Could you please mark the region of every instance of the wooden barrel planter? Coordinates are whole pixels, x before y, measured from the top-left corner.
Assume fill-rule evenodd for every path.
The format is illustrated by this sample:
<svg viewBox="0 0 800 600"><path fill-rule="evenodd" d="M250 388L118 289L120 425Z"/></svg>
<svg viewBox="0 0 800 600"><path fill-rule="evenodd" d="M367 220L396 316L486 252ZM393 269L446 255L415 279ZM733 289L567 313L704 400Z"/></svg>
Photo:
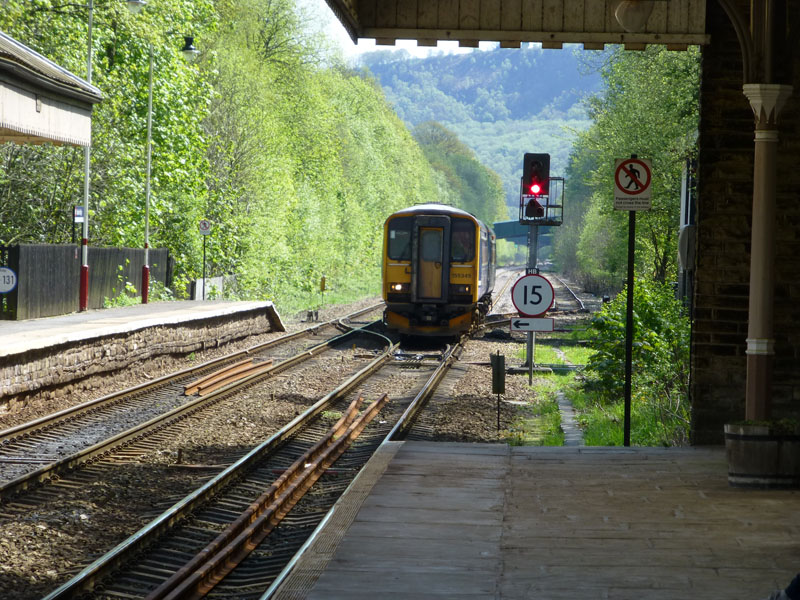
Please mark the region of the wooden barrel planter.
<svg viewBox="0 0 800 600"><path fill-rule="evenodd" d="M800 426L782 426L741 424L726 424L725 429L725 441L728 466L728 478L730 486L749 487L766 489L779 488L795 489L800 487Z"/></svg>

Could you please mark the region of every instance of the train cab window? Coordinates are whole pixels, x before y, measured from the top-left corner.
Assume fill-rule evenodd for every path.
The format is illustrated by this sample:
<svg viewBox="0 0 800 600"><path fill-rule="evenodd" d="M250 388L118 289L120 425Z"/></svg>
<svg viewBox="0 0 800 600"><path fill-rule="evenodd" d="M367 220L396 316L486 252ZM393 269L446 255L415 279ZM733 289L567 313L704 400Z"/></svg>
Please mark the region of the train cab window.
<svg viewBox="0 0 800 600"><path fill-rule="evenodd" d="M475 227L472 221L465 219L453 219L451 226L451 256L450 258L452 262L467 262L473 260L475 248Z"/></svg>
<svg viewBox="0 0 800 600"><path fill-rule="evenodd" d="M388 228L388 257L393 260L411 260L411 247L412 217L399 217L390 221Z"/></svg>

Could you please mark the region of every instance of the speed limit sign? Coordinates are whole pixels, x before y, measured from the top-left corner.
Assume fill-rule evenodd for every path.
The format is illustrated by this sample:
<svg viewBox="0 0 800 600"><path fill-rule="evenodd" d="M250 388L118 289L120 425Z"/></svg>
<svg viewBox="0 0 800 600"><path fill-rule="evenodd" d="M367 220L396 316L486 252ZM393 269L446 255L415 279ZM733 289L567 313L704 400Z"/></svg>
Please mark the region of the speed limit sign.
<svg viewBox="0 0 800 600"><path fill-rule="evenodd" d="M511 294L513 304L521 316L532 317L537 317L543 314L552 307L554 300L554 291L551 283L545 278L540 275L534 274L524 276L517 280L512 289Z"/></svg>

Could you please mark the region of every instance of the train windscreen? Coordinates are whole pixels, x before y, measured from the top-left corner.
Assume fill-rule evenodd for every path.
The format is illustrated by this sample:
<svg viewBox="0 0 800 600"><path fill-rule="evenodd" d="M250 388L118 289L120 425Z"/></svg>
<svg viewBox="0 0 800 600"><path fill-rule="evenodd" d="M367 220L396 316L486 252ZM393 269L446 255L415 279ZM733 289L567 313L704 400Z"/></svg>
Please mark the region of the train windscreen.
<svg viewBox="0 0 800 600"><path fill-rule="evenodd" d="M394 260L411 260L411 246L413 217L398 217L391 220L388 226L388 246L387 250L388 258Z"/></svg>
<svg viewBox="0 0 800 600"><path fill-rule="evenodd" d="M473 222L469 220L460 218L452 220L451 227L451 262L468 262L474 259L475 245L475 226Z"/></svg>

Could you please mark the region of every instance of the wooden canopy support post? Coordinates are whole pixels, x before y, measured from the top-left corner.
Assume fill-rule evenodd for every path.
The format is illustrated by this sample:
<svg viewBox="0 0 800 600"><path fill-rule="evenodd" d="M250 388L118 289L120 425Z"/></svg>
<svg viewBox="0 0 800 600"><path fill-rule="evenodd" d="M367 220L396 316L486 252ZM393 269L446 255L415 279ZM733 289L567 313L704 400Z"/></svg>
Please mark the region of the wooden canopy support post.
<svg viewBox="0 0 800 600"><path fill-rule="evenodd" d="M729 17L737 35L742 52L744 85L743 92L749 101L755 117L755 133L750 276L747 346L747 377L745 403L745 418L749 420L764 420L770 417L774 347L773 316L774 311L776 211L777 148L779 139L778 118L781 110L793 91L793 86L780 83L788 78L783 58L788 49L788 26L785 19L786 0L751 0L749 23L739 9L740 3L736 0L717 0Z"/></svg>
<svg viewBox="0 0 800 600"><path fill-rule="evenodd" d="M772 370L774 354L774 336L773 329L775 230L777 158L778 134L777 119L781 109L792 92L792 86L772 84L744 84L743 89L753 109L755 117L755 138L752 219L749 307L747 347L747 378L745 418L751 420L764 420L770 417Z"/></svg>

